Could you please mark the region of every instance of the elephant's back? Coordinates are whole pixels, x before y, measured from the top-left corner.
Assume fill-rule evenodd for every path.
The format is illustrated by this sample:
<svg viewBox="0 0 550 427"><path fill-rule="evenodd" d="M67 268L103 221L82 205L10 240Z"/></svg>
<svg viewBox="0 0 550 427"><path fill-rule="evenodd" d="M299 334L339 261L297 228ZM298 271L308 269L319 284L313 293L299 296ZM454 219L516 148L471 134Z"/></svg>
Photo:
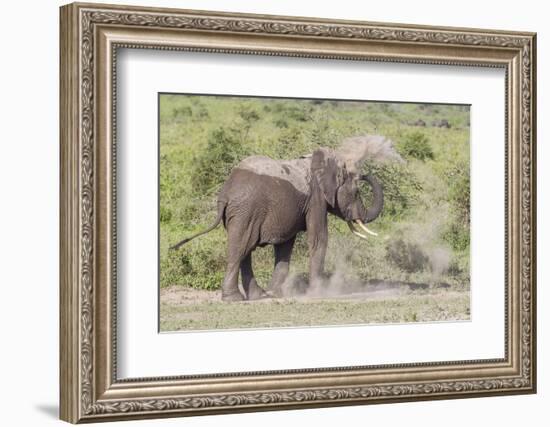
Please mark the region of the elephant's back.
<svg viewBox="0 0 550 427"><path fill-rule="evenodd" d="M306 194L309 192L310 178L310 169L311 161L310 157L303 157L298 159L288 160L277 160L264 156L250 156L241 161L236 168L249 171L257 175L263 176L267 176L283 180L289 182L297 190L301 193Z"/></svg>
<svg viewBox="0 0 550 427"><path fill-rule="evenodd" d="M266 157L255 156L244 160L234 169L225 183L219 195L219 200L225 204L224 224L227 228L236 227L245 234L250 233L256 245L277 244L288 240L305 228L305 209L308 198L306 177L294 177L294 183L288 177L299 172L299 165L275 161ZM280 171L283 165L289 168L290 173Z"/></svg>

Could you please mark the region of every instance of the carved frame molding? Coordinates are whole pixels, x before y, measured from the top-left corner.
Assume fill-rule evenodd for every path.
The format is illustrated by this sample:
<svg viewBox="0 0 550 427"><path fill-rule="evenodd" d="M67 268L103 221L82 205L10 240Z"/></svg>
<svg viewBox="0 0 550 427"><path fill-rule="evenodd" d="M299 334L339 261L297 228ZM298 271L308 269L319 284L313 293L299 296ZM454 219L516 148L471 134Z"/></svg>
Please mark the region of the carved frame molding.
<svg viewBox="0 0 550 427"><path fill-rule="evenodd" d="M444 28L315 19L84 4L73 4L61 7L61 249L61 331L61 419L74 422L354 404L476 396L505 393L533 393L536 387L535 294L535 199L535 34L467 29ZM360 367L217 375L191 378L147 378L120 382L116 377L116 256L116 202L114 137L116 128L116 49L121 47L292 56L339 59L502 67L507 71L507 177L507 255L506 357L501 360L436 363L374 367ZM284 386L290 379L299 386ZM274 379L265 385L265 378Z"/></svg>

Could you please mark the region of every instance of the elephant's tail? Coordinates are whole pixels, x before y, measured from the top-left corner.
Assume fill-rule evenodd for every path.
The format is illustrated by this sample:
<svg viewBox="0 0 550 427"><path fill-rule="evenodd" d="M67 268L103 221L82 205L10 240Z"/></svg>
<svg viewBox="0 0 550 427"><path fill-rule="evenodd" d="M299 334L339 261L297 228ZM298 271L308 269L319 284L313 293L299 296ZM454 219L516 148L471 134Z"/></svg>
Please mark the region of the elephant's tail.
<svg viewBox="0 0 550 427"><path fill-rule="evenodd" d="M220 223L222 221L226 206L226 202L218 201L218 213L217 217L215 221L209 228L184 239L176 244L170 247L171 251L177 249L186 243L194 239L195 238L208 233L216 228Z"/></svg>

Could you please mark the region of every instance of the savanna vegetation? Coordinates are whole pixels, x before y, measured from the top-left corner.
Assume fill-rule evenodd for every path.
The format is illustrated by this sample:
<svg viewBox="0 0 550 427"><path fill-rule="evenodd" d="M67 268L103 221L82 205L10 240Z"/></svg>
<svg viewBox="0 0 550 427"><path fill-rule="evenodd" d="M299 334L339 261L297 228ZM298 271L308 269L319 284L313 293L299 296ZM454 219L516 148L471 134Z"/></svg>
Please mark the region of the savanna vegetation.
<svg viewBox="0 0 550 427"><path fill-rule="evenodd" d="M169 251L169 246L211 224L215 219L217 193L233 166L250 154L261 154L277 159L292 159L311 152L318 146L335 147L345 138L363 134L381 134L394 141L394 148L404 161L366 162L363 172L375 174L384 185L385 205L382 215L370 225L380 236L367 241L352 237L345 222L329 216L329 243L326 260L326 270L365 283L376 281L418 283L440 289L442 284L453 292L469 292L470 201L469 106L446 105L225 97L175 95L160 95L160 286L164 289L179 287L204 291L220 289L225 266L225 230L221 227L185 245L176 251ZM257 249L253 254L254 271L260 285L266 286L273 269L273 252L271 247ZM295 246L290 273L297 276L306 274L308 256L305 235L300 235ZM462 296L461 308L455 311L465 314L469 305ZM365 184L363 198L367 206L370 195ZM172 308L161 305L161 318Z"/></svg>

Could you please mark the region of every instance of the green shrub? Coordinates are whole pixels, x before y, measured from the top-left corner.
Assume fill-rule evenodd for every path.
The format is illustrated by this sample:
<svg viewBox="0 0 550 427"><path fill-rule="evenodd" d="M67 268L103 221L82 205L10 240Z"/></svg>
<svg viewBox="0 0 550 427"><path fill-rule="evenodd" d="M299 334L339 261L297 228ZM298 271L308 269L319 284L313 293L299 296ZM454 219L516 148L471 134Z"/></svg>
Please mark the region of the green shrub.
<svg viewBox="0 0 550 427"><path fill-rule="evenodd" d="M257 111L252 107L249 105L245 104L239 109L238 113L239 117L245 122L250 124L260 119L260 117Z"/></svg>
<svg viewBox="0 0 550 427"><path fill-rule="evenodd" d="M164 206L161 205L159 211L159 218L160 222L165 223L169 222L170 221L172 217L172 213L170 209L168 207Z"/></svg>
<svg viewBox="0 0 550 427"><path fill-rule="evenodd" d="M447 229L445 233L445 238L454 249L463 251L469 248L470 242L470 175L469 162L460 161L453 164L446 172L446 178L448 186L448 196L451 206L451 216L447 225Z"/></svg>
<svg viewBox="0 0 550 427"><path fill-rule="evenodd" d="M200 289L206 289L211 290L220 288L224 276L226 252L225 245L225 233L213 232L212 233L188 243L177 250L168 250L167 255L161 258L160 275L161 273L161 281L165 286L172 285L182 285Z"/></svg>
<svg viewBox="0 0 550 427"><path fill-rule="evenodd" d="M412 158L424 161L428 159L432 160L435 158L427 136L419 130L405 135L398 145L398 149L403 156L407 158Z"/></svg>
<svg viewBox="0 0 550 427"><path fill-rule="evenodd" d="M305 122L309 120L312 110L310 106L306 104L307 105L303 105L297 106L298 105L289 104L284 110L285 116L296 121Z"/></svg>
<svg viewBox="0 0 550 427"><path fill-rule="evenodd" d="M429 258L422 248L419 244L406 241L402 238L398 238L389 242L386 247L386 259L400 269L409 273L421 272L429 267Z"/></svg>
<svg viewBox="0 0 550 427"><path fill-rule="evenodd" d="M288 128L288 123L285 119L281 118L277 118L274 122L274 125L279 128Z"/></svg>
<svg viewBox="0 0 550 427"><path fill-rule="evenodd" d="M450 169L447 174L447 179L449 187L449 199L453 205L454 211L459 223L468 228L470 224L470 172L469 163L463 162L458 162L452 167Z"/></svg>
<svg viewBox="0 0 550 427"><path fill-rule="evenodd" d="M192 116L192 110L190 106L186 105L183 106L174 108L173 113L174 118L184 117L188 117Z"/></svg>
<svg viewBox="0 0 550 427"><path fill-rule="evenodd" d="M377 163L367 162L363 169L367 173L374 175L382 184L384 196L384 207L382 213L382 217L389 217L394 219L401 218L416 207L420 195L423 190L422 186L418 178L408 165L403 163ZM363 185L361 189L362 193L362 199L367 206L371 198L371 190L369 185Z"/></svg>
<svg viewBox="0 0 550 427"><path fill-rule="evenodd" d="M282 130L278 139L276 143L276 149L277 157L281 159L285 159L297 157L301 154L297 152L298 143L301 137L300 129L293 127L291 128L287 128Z"/></svg>
<svg viewBox="0 0 550 427"><path fill-rule="evenodd" d="M466 229L452 220L448 222L446 229L443 234L443 239L450 244L452 248L459 251L463 251L469 248L470 242L470 235L469 230Z"/></svg>
<svg viewBox="0 0 550 427"><path fill-rule="evenodd" d="M191 179L194 190L201 194L211 194L219 189L221 185L228 177L232 168L241 160L249 154L247 148L242 142L239 133L234 130L227 130L223 128L218 128L209 135L206 149L200 153L196 160Z"/></svg>
<svg viewBox="0 0 550 427"><path fill-rule="evenodd" d="M196 115L195 116L197 120L203 120L208 119L210 115L209 114L208 109L204 108L206 107L201 106L198 110Z"/></svg>

